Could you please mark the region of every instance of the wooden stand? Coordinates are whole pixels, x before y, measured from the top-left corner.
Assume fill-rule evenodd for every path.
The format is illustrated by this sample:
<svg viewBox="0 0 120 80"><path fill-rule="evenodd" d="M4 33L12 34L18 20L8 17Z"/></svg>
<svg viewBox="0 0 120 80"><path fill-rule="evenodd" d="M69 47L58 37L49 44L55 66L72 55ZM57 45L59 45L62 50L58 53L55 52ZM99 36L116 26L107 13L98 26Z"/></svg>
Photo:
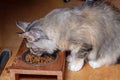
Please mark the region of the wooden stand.
<svg viewBox="0 0 120 80"><path fill-rule="evenodd" d="M58 59L54 62L51 64L50 64L43 66L35 66L28 64L23 61L22 60L21 56L27 49L25 45L25 41L23 41L17 54L15 60L14 60L12 65L10 69L10 80L19 80L19 76L20 74L35 75L52 75L50 76L54 75L57 76L57 80L63 80L63 76L65 65L65 54L62 52L58 52Z"/></svg>

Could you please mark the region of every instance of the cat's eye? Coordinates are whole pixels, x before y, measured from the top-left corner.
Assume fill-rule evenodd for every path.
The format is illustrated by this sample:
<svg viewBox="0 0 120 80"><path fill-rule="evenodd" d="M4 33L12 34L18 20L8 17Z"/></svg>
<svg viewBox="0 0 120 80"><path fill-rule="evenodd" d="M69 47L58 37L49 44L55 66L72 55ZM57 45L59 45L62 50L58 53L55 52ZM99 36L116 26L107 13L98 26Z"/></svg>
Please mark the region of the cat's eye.
<svg viewBox="0 0 120 80"><path fill-rule="evenodd" d="M33 41L32 38L27 37L28 42L29 41Z"/></svg>

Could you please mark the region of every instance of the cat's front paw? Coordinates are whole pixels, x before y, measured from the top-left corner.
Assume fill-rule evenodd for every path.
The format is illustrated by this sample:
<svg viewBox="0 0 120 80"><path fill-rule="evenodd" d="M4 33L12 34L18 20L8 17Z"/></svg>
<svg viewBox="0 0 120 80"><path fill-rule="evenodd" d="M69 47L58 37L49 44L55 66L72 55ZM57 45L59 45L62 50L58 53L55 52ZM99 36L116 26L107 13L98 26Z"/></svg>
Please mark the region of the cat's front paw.
<svg viewBox="0 0 120 80"><path fill-rule="evenodd" d="M96 69L94 68L98 68L102 66L102 64L100 62L96 61L89 61L89 65L93 68Z"/></svg>
<svg viewBox="0 0 120 80"><path fill-rule="evenodd" d="M72 71L77 71L81 70L84 64L84 60L80 60L79 62L75 62L75 61L69 63L68 65L68 69Z"/></svg>
<svg viewBox="0 0 120 80"><path fill-rule="evenodd" d="M66 59L68 63L69 62L72 62L73 60L72 56L70 55L68 55Z"/></svg>

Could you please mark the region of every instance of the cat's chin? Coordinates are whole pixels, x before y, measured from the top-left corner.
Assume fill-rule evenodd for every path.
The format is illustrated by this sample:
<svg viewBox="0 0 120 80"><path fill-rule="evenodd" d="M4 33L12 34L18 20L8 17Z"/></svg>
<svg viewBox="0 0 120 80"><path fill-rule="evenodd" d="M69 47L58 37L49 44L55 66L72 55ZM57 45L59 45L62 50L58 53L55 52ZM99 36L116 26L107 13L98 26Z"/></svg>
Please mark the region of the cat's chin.
<svg viewBox="0 0 120 80"><path fill-rule="evenodd" d="M37 56L42 56L42 54L34 54Z"/></svg>
<svg viewBox="0 0 120 80"><path fill-rule="evenodd" d="M37 56L42 56L43 53L39 52L40 53L36 52L30 52L33 54Z"/></svg>
<svg viewBox="0 0 120 80"><path fill-rule="evenodd" d="M47 51L48 54L53 54L55 52L53 51Z"/></svg>
<svg viewBox="0 0 120 80"><path fill-rule="evenodd" d="M57 51L59 51L57 49L53 50L51 49L49 49L45 51L49 54L53 54Z"/></svg>

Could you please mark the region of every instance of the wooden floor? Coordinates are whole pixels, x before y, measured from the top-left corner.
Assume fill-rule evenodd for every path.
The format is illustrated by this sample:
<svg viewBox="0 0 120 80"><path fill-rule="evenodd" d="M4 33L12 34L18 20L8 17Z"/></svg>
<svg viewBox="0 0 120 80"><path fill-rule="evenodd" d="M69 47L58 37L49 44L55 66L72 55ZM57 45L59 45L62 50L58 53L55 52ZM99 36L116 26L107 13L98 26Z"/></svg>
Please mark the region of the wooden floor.
<svg viewBox="0 0 120 80"><path fill-rule="evenodd" d="M2 0L0 3L0 53L3 48L10 48L12 52L12 56L9 60L6 66L6 67L0 77L0 80L10 80L9 77L9 65L10 67L13 60L14 59L19 47L22 40L16 33L16 32L20 32L21 30L17 28L16 24L14 23L18 20L23 21L32 21L36 19L38 19L44 16L53 9L63 7L69 7L80 4L81 2L81 0L71 0L71 2L67 3L63 3L62 0ZM120 80L120 64L115 65L107 67L103 67L98 69L93 69L86 63L84 67L81 71L76 72L72 72L67 69L67 66L66 68L64 78L65 76L65 80ZM26 75L24 77L24 74L21 78L21 80L54 80L56 79L50 78L48 79L43 76L34 76L30 77ZM120 0L109 0L107 1L111 1L116 7L120 8ZM5 2L2 2L3 1Z"/></svg>

